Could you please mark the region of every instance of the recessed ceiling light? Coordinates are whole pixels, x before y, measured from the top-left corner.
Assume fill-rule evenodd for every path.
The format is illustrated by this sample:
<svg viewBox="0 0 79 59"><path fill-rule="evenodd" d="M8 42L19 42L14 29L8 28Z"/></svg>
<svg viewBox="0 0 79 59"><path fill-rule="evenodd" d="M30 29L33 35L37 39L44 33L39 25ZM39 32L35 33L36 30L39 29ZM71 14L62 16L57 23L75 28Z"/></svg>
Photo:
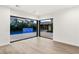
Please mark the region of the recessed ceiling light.
<svg viewBox="0 0 79 59"><path fill-rule="evenodd" d="M16 5L16 7L21 7L18 5Z"/></svg>

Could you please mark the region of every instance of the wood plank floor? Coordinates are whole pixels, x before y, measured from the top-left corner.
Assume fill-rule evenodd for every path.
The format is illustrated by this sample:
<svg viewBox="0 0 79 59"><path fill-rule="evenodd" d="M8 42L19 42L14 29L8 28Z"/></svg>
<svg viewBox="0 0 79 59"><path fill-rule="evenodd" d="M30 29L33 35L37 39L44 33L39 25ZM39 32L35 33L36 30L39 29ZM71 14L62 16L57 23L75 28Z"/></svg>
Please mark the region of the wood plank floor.
<svg viewBox="0 0 79 59"><path fill-rule="evenodd" d="M30 38L32 39L24 40L12 43L9 45L4 46L0 47L0 54L74 54L79 53L79 48L77 47L72 46L60 43L54 41L49 39L41 38Z"/></svg>

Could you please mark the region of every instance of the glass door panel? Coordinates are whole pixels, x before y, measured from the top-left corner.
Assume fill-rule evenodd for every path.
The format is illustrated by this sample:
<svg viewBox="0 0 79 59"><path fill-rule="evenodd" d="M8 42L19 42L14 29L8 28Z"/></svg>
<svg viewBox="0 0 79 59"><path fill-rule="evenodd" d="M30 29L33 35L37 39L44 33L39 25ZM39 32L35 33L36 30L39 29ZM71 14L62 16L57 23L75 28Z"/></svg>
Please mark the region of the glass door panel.
<svg viewBox="0 0 79 59"><path fill-rule="evenodd" d="M28 18L24 18L13 16L11 16L10 19L10 31L11 41L21 40L24 39L34 37L37 35L37 21L33 19Z"/></svg>
<svg viewBox="0 0 79 59"><path fill-rule="evenodd" d="M51 39L53 39L53 24L52 20L48 19L43 19L45 20L40 20L40 27L39 25L40 29L40 36L43 37Z"/></svg>

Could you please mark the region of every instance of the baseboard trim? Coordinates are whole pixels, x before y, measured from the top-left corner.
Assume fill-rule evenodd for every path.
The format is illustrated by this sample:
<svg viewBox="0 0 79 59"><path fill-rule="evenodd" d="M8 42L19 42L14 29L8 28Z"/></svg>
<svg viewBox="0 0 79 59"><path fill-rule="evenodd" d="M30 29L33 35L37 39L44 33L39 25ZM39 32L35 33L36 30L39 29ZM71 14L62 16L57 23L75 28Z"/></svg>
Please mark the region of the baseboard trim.
<svg viewBox="0 0 79 59"><path fill-rule="evenodd" d="M53 40L53 41L63 44L75 47L78 47L79 49L79 45L74 44L61 41L57 40Z"/></svg>

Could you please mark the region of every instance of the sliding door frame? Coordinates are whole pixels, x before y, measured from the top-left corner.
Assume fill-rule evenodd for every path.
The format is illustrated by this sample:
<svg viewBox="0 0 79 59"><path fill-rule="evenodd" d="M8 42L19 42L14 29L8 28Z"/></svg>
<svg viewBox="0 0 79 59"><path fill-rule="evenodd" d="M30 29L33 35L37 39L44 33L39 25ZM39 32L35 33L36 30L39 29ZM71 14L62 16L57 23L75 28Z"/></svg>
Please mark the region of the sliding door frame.
<svg viewBox="0 0 79 59"><path fill-rule="evenodd" d="M38 37L39 33L38 35L38 22L39 24L38 20L33 19L35 20L33 21L36 21L36 36L29 37L27 38L19 39L14 41L10 41L10 43L11 43L24 40L36 37ZM15 16L10 15L12 16L9 17L13 17L25 19L27 18ZM29 17L28 19L30 19Z"/></svg>

